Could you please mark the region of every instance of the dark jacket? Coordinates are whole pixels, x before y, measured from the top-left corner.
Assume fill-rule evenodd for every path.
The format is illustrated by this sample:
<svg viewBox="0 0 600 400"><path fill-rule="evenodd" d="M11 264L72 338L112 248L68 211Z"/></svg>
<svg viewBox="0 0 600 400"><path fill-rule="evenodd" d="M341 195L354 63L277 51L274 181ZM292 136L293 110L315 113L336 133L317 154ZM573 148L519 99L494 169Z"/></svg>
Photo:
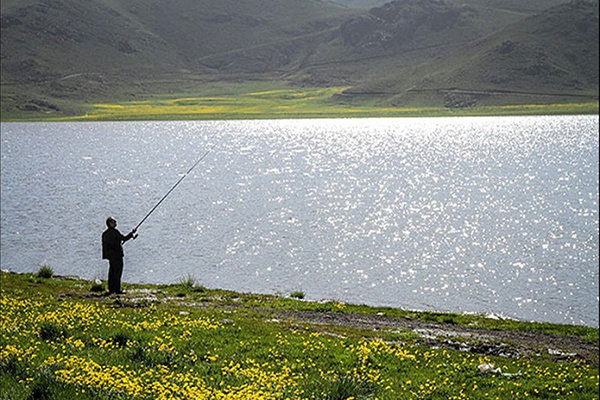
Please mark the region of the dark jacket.
<svg viewBox="0 0 600 400"><path fill-rule="evenodd" d="M109 259L122 258L124 254L122 244L133 237L133 232L131 232L126 236L122 235L116 228L108 228L102 235L102 259Z"/></svg>

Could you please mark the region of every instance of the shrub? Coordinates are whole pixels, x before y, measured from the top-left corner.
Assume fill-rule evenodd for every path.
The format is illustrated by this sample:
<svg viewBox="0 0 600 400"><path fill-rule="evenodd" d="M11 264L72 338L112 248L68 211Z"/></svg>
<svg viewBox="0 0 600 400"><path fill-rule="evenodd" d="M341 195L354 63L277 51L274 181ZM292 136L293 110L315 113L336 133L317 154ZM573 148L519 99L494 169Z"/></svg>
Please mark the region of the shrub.
<svg viewBox="0 0 600 400"><path fill-rule="evenodd" d="M59 338L68 336L68 331L62 326L54 322L46 321L41 323L39 330L39 334L40 338L44 340L51 341L55 340Z"/></svg>
<svg viewBox="0 0 600 400"><path fill-rule="evenodd" d="M440 322L447 324L456 324L456 322L453 316L449 315L451 316L444 316L440 318L441 320Z"/></svg>
<svg viewBox="0 0 600 400"><path fill-rule="evenodd" d="M197 285L197 281L195 277L193 275L189 274L185 277L180 279L178 283L178 284L186 289L192 289Z"/></svg>
<svg viewBox="0 0 600 400"><path fill-rule="evenodd" d="M132 360L138 362L145 362L147 359L146 353L147 349L146 346L145 346L140 343L136 343L136 344L130 347L128 356Z"/></svg>
<svg viewBox="0 0 600 400"><path fill-rule="evenodd" d="M90 291L95 292L103 292L105 289L103 283L98 281L95 281L92 285L90 289Z"/></svg>
<svg viewBox="0 0 600 400"><path fill-rule="evenodd" d="M47 368L43 367L37 372L37 376L32 383L29 399L36 400L41 400L50 399L54 397L51 393L58 391L60 387L58 383L54 377L51 371Z"/></svg>
<svg viewBox="0 0 600 400"><path fill-rule="evenodd" d="M13 354L6 357L0 361L0 376L5 374L9 374L16 375L21 374L25 371L27 366L24 361L17 356Z"/></svg>
<svg viewBox="0 0 600 400"><path fill-rule="evenodd" d="M39 278L48 279L53 277L54 273L53 269L47 266L43 266L38 270L37 275L37 277Z"/></svg>
<svg viewBox="0 0 600 400"><path fill-rule="evenodd" d="M299 299L303 299L305 298L305 294L301 291L295 291L290 293L290 297Z"/></svg>
<svg viewBox="0 0 600 400"><path fill-rule="evenodd" d="M114 334L111 338L109 339L119 347L125 347L127 344L131 339L128 334L121 332Z"/></svg>

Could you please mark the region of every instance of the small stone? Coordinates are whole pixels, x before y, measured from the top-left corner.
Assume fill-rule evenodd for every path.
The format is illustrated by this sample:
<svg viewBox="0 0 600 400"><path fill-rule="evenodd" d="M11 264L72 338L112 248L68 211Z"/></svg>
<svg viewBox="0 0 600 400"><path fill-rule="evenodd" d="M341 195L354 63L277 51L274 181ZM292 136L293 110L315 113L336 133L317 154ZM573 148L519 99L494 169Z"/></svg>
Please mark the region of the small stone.
<svg viewBox="0 0 600 400"><path fill-rule="evenodd" d="M501 369L499 368L494 368L494 365L492 364L480 364L478 367L479 371L484 374L488 374L492 373L497 374L502 373Z"/></svg>

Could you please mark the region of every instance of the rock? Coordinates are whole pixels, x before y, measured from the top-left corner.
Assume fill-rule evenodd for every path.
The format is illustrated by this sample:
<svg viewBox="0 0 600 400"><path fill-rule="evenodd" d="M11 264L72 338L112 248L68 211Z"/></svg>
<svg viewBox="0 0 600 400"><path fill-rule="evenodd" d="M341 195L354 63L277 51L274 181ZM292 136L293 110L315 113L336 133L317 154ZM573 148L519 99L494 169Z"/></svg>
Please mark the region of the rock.
<svg viewBox="0 0 600 400"><path fill-rule="evenodd" d="M51 103L44 100L34 99L33 99L28 102L43 108L50 109L56 111L60 111L59 107Z"/></svg>
<svg viewBox="0 0 600 400"><path fill-rule="evenodd" d="M500 368L494 368L494 364L485 363L487 364L480 364L478 367L479 371L483 374L501 374L502 372Z"/></svg>
<svg viewBox="0 0 600 400"><path fill-rule="evenodd" d="M36 106L31 104L26 104L24 105L18 105L17 107L19 110L31 112L39 111L39 107Z"/></svg>
<svg viewBox="0 0 600 400"><path fill-rule="evenodd" d="M478 101L476 97L470 94L464 93L455 93L447 92L444 97L444 104L446 108L464 108L473 107L477 105Z"/></svg>

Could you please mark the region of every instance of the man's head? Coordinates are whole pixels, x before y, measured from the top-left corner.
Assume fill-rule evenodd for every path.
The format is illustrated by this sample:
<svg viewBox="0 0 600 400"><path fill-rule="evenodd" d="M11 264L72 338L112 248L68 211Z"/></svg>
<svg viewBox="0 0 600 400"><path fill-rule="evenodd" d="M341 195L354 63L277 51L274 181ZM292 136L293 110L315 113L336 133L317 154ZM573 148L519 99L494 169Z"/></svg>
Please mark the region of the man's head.
<svg viewBox="0 0 600 400"><path fill-rule="evenodd" d="M115 228L117 225L117 220L112 217L108 217L106 221L106 225L110 228Z"/></svg>

